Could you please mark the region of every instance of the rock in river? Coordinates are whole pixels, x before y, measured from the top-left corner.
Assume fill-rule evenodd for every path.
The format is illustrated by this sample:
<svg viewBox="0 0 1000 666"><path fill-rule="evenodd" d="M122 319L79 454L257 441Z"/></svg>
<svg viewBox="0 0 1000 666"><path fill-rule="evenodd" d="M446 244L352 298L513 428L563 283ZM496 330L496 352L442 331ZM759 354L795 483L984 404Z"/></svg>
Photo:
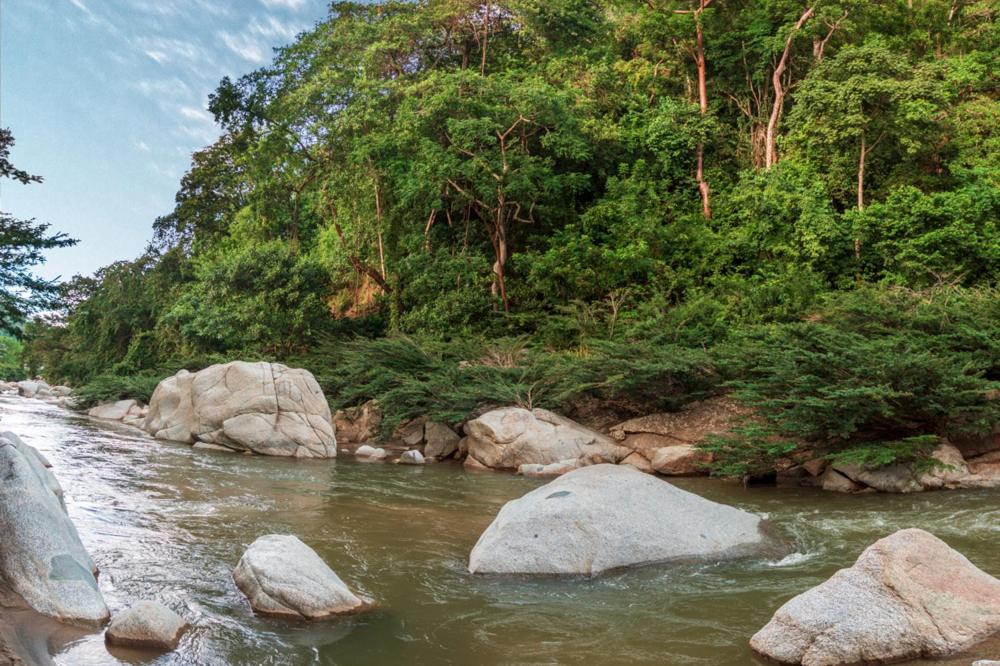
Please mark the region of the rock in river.
<svg viewBox="0 0 1000 666"><path fill-rule="evenodd" d="M629 452L614 444L612 440L573 421L543 409L526 410L515 406L491 411L466 424L468 456L488 468L517 470L523 464L546 465L572 459L597 457L609 462L616 462Z"/></svg>
<svg viewBox="0 0 1000 666"><path fill-rule="evenodd" d="M1000 631L1000 582L971 564L966 558L930 533L917 529L904 529L878 541L865 550L852 567L840 570L825 582L788 601L751 640L751 646L757 652L779 663L809 666L831 666L861 663L885 663L920 658L939 658L960 652Z"/></svg>
<svg viewBox="0 0 1000 666"><path fill-rule="evenodd" d="M108 619L109 613L96 582L96 567L81 542L78 534L66 512L60 486L40 455L12 433L1 433L0 439L0 532L3 536L0 551L0 604L9 607L28 607L59 620L75 623L100 624Z"/></svg>
<svg viewBox="0 0 1000 666"><path fill-rule="evenodd" d="M129 414L130 410L138 406L136 400L132 399L128 399L96 406L88 410L88 415L97 418L122 421Z"/></svg>
<svg viewBox="0 0 1000 666"><path fill-rule="evenodd" d="M241 558L233 573L233 578L238 588L247 598L255 611L264 615L296 617L314 619L361 610L367 604L362 598L354 594L329 566L313 550L293 535L264 535L255 540Z"/></svg>
<svg viewBox="0 0 1000 666"><path fill-rule="evenodd" d="M111 622L105 634L106 641L114 645L171 650L178 646L181 636L190 627L184 619L171 610L157 603L149 601L140 601L125 611L116 615Z"/></svg>
<svg viewBox="0 0 1000 666"><path fill-rule="evenodd" d="M152 397L144 428L157 438L194 443L198 441L265 455L328 458L336 457L336 440L329 407L318 384L310 372L274 363L251 363L238 361L209 367L196 373L182 371L160 382Z"/></svg>
<svg viewBox="0 0 1000 666"><path fill-rule="evenodd" d="M468 569L473 573L593 575L617 567L674 560L720 560L750 554L765 545L760 518L736 508L712 502L630 467L602 464L576 469L504 506L472 550Z"/></svg>

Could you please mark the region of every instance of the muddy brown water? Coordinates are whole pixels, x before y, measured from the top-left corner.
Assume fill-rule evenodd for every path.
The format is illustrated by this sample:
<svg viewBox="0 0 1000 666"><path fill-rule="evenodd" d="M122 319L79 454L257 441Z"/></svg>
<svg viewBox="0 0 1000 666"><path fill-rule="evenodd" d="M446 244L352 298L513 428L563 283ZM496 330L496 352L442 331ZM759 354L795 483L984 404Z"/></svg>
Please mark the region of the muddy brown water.
<svg viewBox="0 0 1000 666"><path fill-rule="evenodd" d="M782 558L711 564L661 565L616 571L590 580L479 578L466 573L468 551L502 505L543 483L509 474L466 473L458 464L442 463L420 467L336 461L295 461L195 450L188 446L155 441L134 429L94 421L38 401L3 395L0 399L0 429L13 431L46 455L65 490L69 512L101 572L99 584L113 613L140 599L158 600L184 615L193 625L176 652L165 654L107 650L101 633L62 627L28 612L6 612L1 630L42 662L79 666L114 664L198 665L427 664L650 664L731 666L763 663L753 656L746 641L783 602L849 565L868 544L900 528L921 527L939 536L991 575L1000 576L1000 491L844 496L810 489L750 488L704 479L677 479L677 486L764 515L791 541L793 553ZM245 546L264 533L293 533L315 549L348 583L381 603L376 612L327 622L299 623L254 616L229 577ZM1000 640L993 640L958 659L923 663L968 665L975 658L1000 658Z"/></svg>

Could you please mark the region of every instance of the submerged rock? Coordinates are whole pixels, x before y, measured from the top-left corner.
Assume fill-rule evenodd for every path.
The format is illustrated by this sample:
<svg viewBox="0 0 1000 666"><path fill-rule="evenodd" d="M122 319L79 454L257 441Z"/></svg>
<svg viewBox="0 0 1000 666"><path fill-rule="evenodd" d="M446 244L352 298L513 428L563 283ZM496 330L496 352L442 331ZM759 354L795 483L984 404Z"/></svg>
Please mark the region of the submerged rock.
<svg viewBox="0 0 1000 666"><path fill-rule="evenodd" d="M722 560L750 554L766 544L758 516L702 498L628 466L601 464L577 469L505 505L474 546L469 558L469 571L473 573L593 575L618 567L674 560Z"/></svg>
<svg viewBox="0 0 1000 666"><path fill-rule="evenodd" d="M108 619L109 613L96 581L96 567L81 542L77 532L66 512L60 486L41 455L12 433L1 433L0 439L0 532L3 536L0 552L0 604L9 607L28 607L59 620L75 623L100 624Z"/></svg>
<svg viewBox="0 0 1000 666"><path fill-rule="evenodd" d="M265 535L254 541L241 558L233 573L233 579L254 610L260 614L315 619L362 610L366 604L365 600L353 593L337 575L313 550L293 535Z"/></svg>
<svg viewBox="0 0 1000 666"><path fill-rule="evenodd" d="M515 470L526 463L546 465L572 459L596 456L608 462L616 462L628 452L616 445L614 441L573 421L543 409L526 410L515 406L490 411L466 424L468 456L487 468Z"/></svg>
<svg viewBox="0 0 1000 666"><path fill-rule="evenodd" d="M321 389L310 372L274 363L250 363L237 361L207 368L196 373L182 371L160 382L152 397L143 427L157 438L192 443L199 441L264 455L329 458L336 457L336 441L329 408Z"/></svg>
<svg viewBox="0 0 1000 666"><path fill-rule="evenodd" d="M1000 581L986 574L938 538L920 529L906 529L880 540L865 550L852 567L840 570L827 581L790 600L777 611L771 621L750 640L753 650L780 663L808 666L831 666L861 663L885 663L923 657L943 657L961 652L1000 631Z"/></svg>
<svg viewBox="0 0 1000 666"><path fill-rule="evenodd" d="M106 641L114 645L171 650L177 647L184 632L189 628L189 624L175 612L157 603L149 601L140 601L125 611L114 616L105 634Z"/></svg>

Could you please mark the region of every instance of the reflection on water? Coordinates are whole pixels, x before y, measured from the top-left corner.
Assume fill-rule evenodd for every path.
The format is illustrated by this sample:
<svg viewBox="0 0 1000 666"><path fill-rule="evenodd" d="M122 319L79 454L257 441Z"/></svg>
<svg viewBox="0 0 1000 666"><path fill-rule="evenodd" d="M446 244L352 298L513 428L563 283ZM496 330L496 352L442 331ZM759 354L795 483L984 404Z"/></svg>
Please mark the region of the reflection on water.
<svg viewBox="0 0 1000 666"><path fill-rule="evenodd" d="M1000 491L975 491L894 496L845 496L810 490L741 487L703 479L681 479L678 486L767 516L792 540L794 553L777 560L708 565L656 566L620 571L589 580L477 578L465 573L467 553L501 505L541 483L512 475L465 473L459 465L397 466L335 461L293 461L208 451L154 441L133 429L91 421L37 401L0 396L0 427L15 431L51 460L82 538L101 570L100 584L113 613L140 599L158 600L178 611L194 625L177 652L164 655L106 649L101 633L86 633L16 614L7 617L22 644L53 652L55 663L73 666L133 663L209 665L404 664L654 664L741 665L756 663L746 642L782 602L851 564L865 545L898 529L916 526L937 534L990 574L1000 575ZM229 577L244 548L262 533L294 533L323 556L345 581L381 603L377 611L332 622L295 623L253 616ZM1000 657L1000 641L993 641L961 659L937 663L969 664L972 657Z"/></svg>

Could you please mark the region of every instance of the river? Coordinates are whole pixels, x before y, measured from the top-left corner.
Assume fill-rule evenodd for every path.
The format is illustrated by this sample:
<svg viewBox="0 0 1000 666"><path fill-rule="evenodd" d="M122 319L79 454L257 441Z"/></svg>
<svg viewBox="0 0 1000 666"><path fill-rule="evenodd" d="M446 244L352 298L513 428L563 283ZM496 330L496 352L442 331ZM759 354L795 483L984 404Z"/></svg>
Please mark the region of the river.
<svg viewBox="0 0 1000 666"><path fill-rule="evenodd" d="M297 461L196 450L186 445L158 442L131 428L94 421L38 401L3 395L0 399L0 428L13 431L46 455L65 490L69 512L101 572L99 583L113 613L140 599L159 600L184 615L194 625L176 652L161 655L106 648L101 633L65 628L27 612L7 613L3 631L36 654L39 661L71 666L150 663L159 665L456 664L649 664L733 666L757 663L746 642L784 601L850 565L864 547L899 528L920 527L938 535L991 575L1000 576L1000 491L848 496L808 489L751 488L705 479L678 479L674 483L706 497L765 515L792 540L794 553L779 560L700 565L659 565L619 571L588 580L474 578L465 569L468 552L503 503L540 485L540 481L506 474L466 473L458 464L442 463L420 467L338 461ZM229 577L245 546L264 533L293 533L315 549L349 585L380 602L375 612L326 622L298 623L254 616ZM928 663L969 665L973 657L1000 657L1000 640L993 640L960 659Z"/></svg>

